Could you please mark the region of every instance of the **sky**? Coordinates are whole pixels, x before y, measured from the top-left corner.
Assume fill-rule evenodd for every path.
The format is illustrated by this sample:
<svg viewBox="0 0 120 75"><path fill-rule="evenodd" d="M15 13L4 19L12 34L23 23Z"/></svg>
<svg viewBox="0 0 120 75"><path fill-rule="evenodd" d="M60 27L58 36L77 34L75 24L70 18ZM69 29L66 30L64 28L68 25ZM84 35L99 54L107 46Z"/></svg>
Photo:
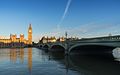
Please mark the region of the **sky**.
<svg viewBox="0 0 120 75"><path fill-rule="evenodd" d="M65 36L65 32L69 33L68 34L68 37L75 37L84 38L100 36L108 36L109 34L116 35L120 35L120 0L0 0L0 36L5 36L9 37L10 34L17 34L19 38L19 34L22 33L26 36L24 37L27 38L27 33L29 24L32 24L33 32L33 41L37 42L42 36L54 36L58 37Z"/></svg>

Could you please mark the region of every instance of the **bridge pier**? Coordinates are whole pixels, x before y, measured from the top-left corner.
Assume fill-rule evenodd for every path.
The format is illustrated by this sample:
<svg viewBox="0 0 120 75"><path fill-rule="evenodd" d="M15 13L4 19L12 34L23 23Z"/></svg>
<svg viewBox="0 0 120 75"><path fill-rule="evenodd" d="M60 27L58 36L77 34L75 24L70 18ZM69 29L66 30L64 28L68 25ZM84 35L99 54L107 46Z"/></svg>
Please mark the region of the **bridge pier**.
<svg viewBox="0 0 120 75"><path fill-rule="evenodd" d="M69 44L67 43L65 44L66 48L65 51L65 55L68 55L69 53Z"/></svg>

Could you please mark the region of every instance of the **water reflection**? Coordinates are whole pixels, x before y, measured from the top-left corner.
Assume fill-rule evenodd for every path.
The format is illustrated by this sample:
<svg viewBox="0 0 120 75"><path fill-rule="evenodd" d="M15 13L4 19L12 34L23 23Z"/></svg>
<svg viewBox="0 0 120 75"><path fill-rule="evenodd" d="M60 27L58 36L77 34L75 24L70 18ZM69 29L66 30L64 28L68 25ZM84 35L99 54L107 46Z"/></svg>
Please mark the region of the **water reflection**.
<svg viewBox="0 0 120 75"><path fill-rule="evenodd" d="M28 48L28 68L31 74L32 66L32 48Z"/></svg>
<svg viewBox="0 0 120 75"><path fill-rule="evenodd" d="M71 68L78 71L83 74L86 75L120 75L120 71L118 70L120 70L120 66L119 62L115 62L114 60L105 58L103 57L101 57L97 56L99 57L95 56L94 57L92 56L70 56L68 61L70 65L69 64L70 68Z"/></svg>
<svg viewBox="0 0 120 75"><path fill-rule="evenodd" d="M111 59L109 59L99 56L101 57L92 56L76 55L66 56L62 53L53 53L49 52L47 53L41 50L34 48L22 48L18 49L0 49L0 75L10 75L8 74L15 75L120 75L119 69L120 71L120 65L118 61L117 62Z"/></svg>
<svg viewBox="0 0 120 75"><path fill-rule="evenodd" d="M66 74L64 75L70 75L68 74L69 70L69 65L68 56L65 56L65 64Z"/></svg>
<svg viewBox="0 0 120 75"><path fill-rule="evenodd" d="M106 57L102 56L95 56L97 55L93 56L79 55L63 56L62 54L56 53L49 53L50 55L50 59L53 60L57 61L61 64L64 65L63 69L65 69L65 73L66 71L65 75L70 75L71 70L77 72L79 72L80 75L120 75L120 70L119 72L120 68L120 65L118 61L117 62L113 60L113 58ZM59 61L63 58L60 57L63 57L64 61ZM74 74L77 75L77 73Z"/></svg>
<svg viewBox="0 0 120 75"><path fill-rule="evenodd" d="M17 54L16 49L10 49L10 60L11 62L16 63L17 58Z"/></svg>
<svg viewBox="0 0 120 75"><path fill-rule="evenodd" d="M20 61L23 65L24 61L24 49L22 47L20 50Z"/></svg>
<svg viewBox="0 0 120 75"><path fill-rule="evenodd" d="M24 49L25 48L15 49L17 48L13 48L9 49L1 49L0 52L0 61L3 62L1 61L6 61L10 60L10 62L13 62L11 63L16 65L16 63L19 63L24 64L24 61L26 61L26 59L23 58L25 58L24 53L26 55L27 53L27 59L28 57L27 61L28 63L27 62L28 66L28 69L30 73L32 69L32 48L28 48ZM26 53L23 52L26 51ZM29 50L25 50L27 49L28 49Z"/></svg>

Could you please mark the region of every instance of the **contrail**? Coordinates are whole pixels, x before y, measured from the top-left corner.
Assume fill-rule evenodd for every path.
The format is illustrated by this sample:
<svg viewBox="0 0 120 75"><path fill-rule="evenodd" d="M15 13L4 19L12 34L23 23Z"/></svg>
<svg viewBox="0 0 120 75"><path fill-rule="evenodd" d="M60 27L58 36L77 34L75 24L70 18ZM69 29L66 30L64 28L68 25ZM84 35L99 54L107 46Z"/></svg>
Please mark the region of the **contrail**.
<svg viewBox="0 0 120 75"><path fill-rule="evenodd" d="M72 0L68 0L68 2L65 9L64 13L61 20L63 20L65 17L67 13L70 6Z"/></svg>
<svg viewBox="0 0 120 75"><path fill-rule="evenodd" d="M60 21L57 25L58 28L59 26L58 30L59 28L60 30L60 26L64 19L67 13L69 8L72 1L73 0L68 0L67 4L64 11L63 15Z"/></svg>

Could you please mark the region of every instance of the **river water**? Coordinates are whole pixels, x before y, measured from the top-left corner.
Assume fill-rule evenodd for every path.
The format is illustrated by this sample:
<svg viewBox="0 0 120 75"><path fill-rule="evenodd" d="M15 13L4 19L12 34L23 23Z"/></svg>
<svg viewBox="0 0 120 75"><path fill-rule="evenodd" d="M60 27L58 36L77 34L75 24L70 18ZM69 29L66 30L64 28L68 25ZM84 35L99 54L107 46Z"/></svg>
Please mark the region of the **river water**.
<svg viewBox="0 0 120 75"><path fill-rule="evenodd" d="M0 49L0 75L120 75L120 66L119 59L108 59L103 57L85 56L82 55L82 56L73 55L69 56L64 56L64 54L59 53L55 53L45 52L42 50L35 48L23 48L19 49Z"/></svg>

